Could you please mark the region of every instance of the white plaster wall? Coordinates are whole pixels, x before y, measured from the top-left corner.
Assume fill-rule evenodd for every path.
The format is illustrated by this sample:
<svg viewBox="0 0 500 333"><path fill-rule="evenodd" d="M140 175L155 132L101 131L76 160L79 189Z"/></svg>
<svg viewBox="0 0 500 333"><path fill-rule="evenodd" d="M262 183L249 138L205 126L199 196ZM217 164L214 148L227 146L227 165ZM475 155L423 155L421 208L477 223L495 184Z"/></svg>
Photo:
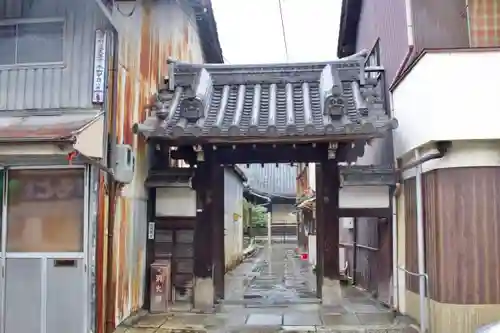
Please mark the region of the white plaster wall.
<svg viewBox="0 0 500 333"><path fill-rule="evenodd" d="M316 265L317 260L316 241L316 235L308 235L308 259L310 264L315 265Z"/></svg>
<svg viewBox="0 0 500 333"><path fill-rule="evenodd" d="M224 189L225 193L224 204L225 245L225 262L226 266L238 259L243 253L243 185L242 181L233 170L226 168L224 178ZM235 220L234 217L238 217Z"/></svg>
<svg viewBox="0 0 500 333"><path fill-rule="evenodd" d="M384 208L389 207L390 203L389 188L386 186L346 186L340 189L339 198L339 208Z"/></svg>
<svg viewBox="0 0 500 333"><path fill-rule="evenodd" d="M158 188L156 195L156 216L177 216L196 217L196 192L188 187L183 188Z"/></svg>
<svg viewBox="0 0 500 333"><path fill-rule="evenodd" d="M447 140L500 139L500 108L494 99L498 96L498 77L500 77L500 50L477 50L473 51L432 52L425 54L422 58L396 88L393 93L393 101L394 115L398 120L399 126L394 133L394 143L395 157L401 157L406 153L430 141Z"/></svg>
<svg viewBox="0 0 500 333"><path fill-rule="evenodd" d="M272 217L271 223L276 224L284 224L282 223L291 224L296 224L296 216L292 214L291 213L295 211L295 209L294 205L290 204L275 204L271 206L273 207L272 208L271 219Z"/></svg>

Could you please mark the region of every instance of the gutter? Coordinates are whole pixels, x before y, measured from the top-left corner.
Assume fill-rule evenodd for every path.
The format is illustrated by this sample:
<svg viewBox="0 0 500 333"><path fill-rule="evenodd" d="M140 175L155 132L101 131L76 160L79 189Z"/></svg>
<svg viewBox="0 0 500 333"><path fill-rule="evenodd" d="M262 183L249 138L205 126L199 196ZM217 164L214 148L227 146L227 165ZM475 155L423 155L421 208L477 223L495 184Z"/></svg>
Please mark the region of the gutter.
<svg viewBox="0 0 500 333"><path fill-rule="evenodd" d="M269 197L259 193L255 191L250 187L247 184L244 188L244 190L248 192L250 194L263 199L269 203L271 202L271 198Z"/></svg>
<svg viewBox="0 0 500 333"><path fill-rule="evenodd" d="M445 156L445 155L452 145L451 141L440 141L436 143L436 147L437 151L436 153L429 154L422 157L418 156L418 158L416 155L416 160L404 166L400 167L397 171L401 173L408 170L416 167L428 161L436 159L439 159Z"/></svg>
<svg viewBox="0 0 500 333"><path fill-rule="evenodd" d="M69 136L64 137L42 138L1 138L0 140L0 144L3 143L49 143L58 144L62 143L69 144L73 144L76 142L76 138L73 134Z"/></svg>
<svg viewBox="0 0 500 333"><path fill-rule="evenodd" d="M406 54L395 75L390 85L389 90L392 90L393 85L402 73L410 61L410 60L414 54L415 46L414 37L413 14L412 0L405 0L406 17L407 25L407 30L408 48Z"/></svg>

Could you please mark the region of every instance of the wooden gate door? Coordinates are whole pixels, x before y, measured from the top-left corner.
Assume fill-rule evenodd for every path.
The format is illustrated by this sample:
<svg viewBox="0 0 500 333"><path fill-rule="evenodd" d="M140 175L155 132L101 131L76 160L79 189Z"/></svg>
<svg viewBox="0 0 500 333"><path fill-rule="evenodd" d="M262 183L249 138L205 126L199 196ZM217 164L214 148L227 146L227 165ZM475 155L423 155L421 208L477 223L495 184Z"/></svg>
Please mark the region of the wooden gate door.
<svg viewBox="0 0 500 333"><path fill-rule="evenodd" d="M184 302L189 303L192 301L194 281L193 269L194 265L194 218L177 218L170 217L157 221L155 235L155 260L171 259L172 265L172 302Z"/></svg>

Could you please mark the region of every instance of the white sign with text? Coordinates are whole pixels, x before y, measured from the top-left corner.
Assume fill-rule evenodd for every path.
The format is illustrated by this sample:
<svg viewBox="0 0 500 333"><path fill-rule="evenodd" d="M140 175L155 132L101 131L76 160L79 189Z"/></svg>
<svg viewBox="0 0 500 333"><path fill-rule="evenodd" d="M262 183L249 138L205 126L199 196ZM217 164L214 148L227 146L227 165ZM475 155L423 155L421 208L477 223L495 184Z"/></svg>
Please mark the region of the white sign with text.
<svg viewBox="0 0 500 333"><path fill-rule="evenodd" d="M92 99L92 103L97 104L101 104L104 102L106 73L106 33L102 30L96 30L95 35L95 53L94 57L93 80Z"/></svg>

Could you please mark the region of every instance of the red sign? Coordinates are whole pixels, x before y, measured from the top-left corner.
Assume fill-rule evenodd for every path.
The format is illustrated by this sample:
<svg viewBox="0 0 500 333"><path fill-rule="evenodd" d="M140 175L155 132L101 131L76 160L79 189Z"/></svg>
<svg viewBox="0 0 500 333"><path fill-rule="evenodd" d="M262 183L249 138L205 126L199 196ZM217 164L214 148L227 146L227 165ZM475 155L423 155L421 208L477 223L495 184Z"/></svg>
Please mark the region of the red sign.
<svg viewBox="0 0 500 333"><path fill-rule="evenodd" d="M164 289L164 278L163 273L161 269L157 269L156 271L155 278L155 289L156 293L162 293Z"/></svg>

